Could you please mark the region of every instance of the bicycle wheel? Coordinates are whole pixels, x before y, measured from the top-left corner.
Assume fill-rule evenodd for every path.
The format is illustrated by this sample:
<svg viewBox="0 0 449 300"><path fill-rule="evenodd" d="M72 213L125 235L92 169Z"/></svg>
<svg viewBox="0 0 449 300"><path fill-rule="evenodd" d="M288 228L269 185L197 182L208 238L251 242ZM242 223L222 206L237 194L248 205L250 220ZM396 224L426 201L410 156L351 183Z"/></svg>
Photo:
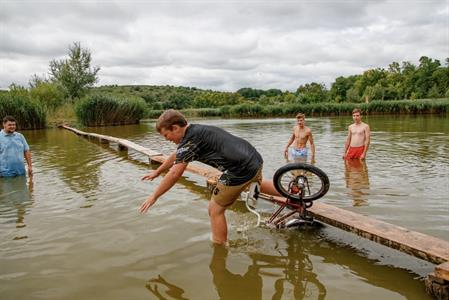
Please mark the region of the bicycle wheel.
<svg viewBox="0 0 449 300"><path fill-rule="evenodd" d="M325 195L329 188L329 180L327 175L320 169L314 166L304 163L290 163L278 169L275 173L273 178L273 182L276 189L282 196L298 201L301 200L308 202L318 199Z"/></svg>

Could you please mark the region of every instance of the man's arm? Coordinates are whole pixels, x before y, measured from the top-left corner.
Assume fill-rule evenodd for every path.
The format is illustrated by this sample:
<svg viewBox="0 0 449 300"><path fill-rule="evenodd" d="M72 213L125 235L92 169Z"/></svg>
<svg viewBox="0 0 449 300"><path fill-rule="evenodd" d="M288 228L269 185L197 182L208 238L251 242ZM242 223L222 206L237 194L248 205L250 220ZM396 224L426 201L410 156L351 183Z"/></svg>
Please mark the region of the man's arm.
<svg viewBox="0 0 449 300"><path fill-rule="evenodd" d="M142 177L142 180L152 180L157 177L163 172L167 170L171 167L172 167L174 162L176 158L176 151L174 151L156 170L154 170L150 173Z"/></svg>
<svg viewBox="0 0 449 300"><path fill-rule="evenodd" d="M33 175L32 165L31 152L30 150L24 152L24 156L28 167L28 175L31 176Z"/></svg>
<svg viewBox="0 0 449 300"><path fill-rule="evenodd" d="M369 125L366 125L365 130L365 136L364 151L361 156L361 159L365 159L366 155L367 152L370 144L370 130Z"/></svg>
<svg viewBox="0 0 449 300"><path fill-rule="evenodd" d="M157 200L161 196L171 188L177 181L182 175L187 166L187 163L177 163L172 166L169 171L164 177L154 192L149 196L145 202L143 202L140 208L140 212L144 213L148 211L148 210Z"/></svg>
<svg viewBox="0 0 449 300"><path fill-rule="evenodd" d="M344 159L346 155L351 142L351 126L349 126L348 129L348 134L345 140L345 146L344 150L343 159Z"/></svg>

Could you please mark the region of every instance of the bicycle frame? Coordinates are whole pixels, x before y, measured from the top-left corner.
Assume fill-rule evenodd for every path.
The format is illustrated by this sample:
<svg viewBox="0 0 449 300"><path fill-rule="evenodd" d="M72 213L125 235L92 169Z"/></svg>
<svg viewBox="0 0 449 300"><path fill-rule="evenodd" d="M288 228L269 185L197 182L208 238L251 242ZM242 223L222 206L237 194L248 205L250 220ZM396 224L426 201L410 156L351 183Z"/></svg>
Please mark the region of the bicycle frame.
<svg viewBox="0 0 449 300"><path fill-rule="evenodd" d="M303 224L313 224L313 218L307 215L307 209L313 205L313 200L320 198L326 194L329 188L329 180L326 174L321 170L314 166L302 163L292 163L284 166L277 170L273 178L273 182L276 189L284 198L260 193L260 186L256 183L251 184L246 199L246 205L247 209L258 216L257 226L259 226L261 220L261 216L256 210L256 203L259 198L279 206L279 207L264 224L270 226L279 227ZM313 181L315 185L312 193L311 187L308 177L317 176ZM299 219L295 219L290 223L285 221L295 214L299 214ZM281 214L287 207L290 211L284 214ZM287 181L284 180L287 175Z"/></svg>
<svg viewBox="0 0 449 300"><path fill-rule="evenodd" d="M277 228L284 226L284 221L293 215L298 214L301 218L306 219L307 217L307 208L312 205L308 205L303 201L298 201L287 198L283 198L275 196L271 196L264 194L259 194L258 198L262 199L269 202L279 206L277 210L269 217L265 224L269 226L273 226ZM281 214L286 208L290 210L286 214ZM312 202L309 203L312 204Z"/></svg>

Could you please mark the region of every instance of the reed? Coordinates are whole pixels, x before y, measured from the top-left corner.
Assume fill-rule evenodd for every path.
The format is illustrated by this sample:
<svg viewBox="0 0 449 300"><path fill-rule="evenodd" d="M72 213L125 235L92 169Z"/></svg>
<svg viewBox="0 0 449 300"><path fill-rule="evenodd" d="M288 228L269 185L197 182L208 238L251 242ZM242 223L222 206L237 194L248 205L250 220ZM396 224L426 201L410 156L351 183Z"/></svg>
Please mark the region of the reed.
<svg viewBox="0 0 449 300"><path fill-rule="evenodd" d="M80 123L85 126L105 126L114 125L137 124L145 116L146 106L145 102L141 99L137 98L132 98L126 99L104 94L93 94L79 101L75 106L75 113Z"/></svg>
<svg viewBox="0 0 449 300"><path fill-rule="evenodd" d="M9 115L13 116L17 122L17 127L19 130L30 129L38 129L45 128L46 124L46 111L45 107L41 102L34 100L30 99L28 95L23 94L1 93L0 96L0 116L2 120L4 116Z"/></svg>
<svg viewBox="0 0 449 300"><path fill-rule="evenodd" d="M345 115L350 114L354 108L359 107L364 113L371 114L412 114L445 113L449 113L449 99L442 99L434 100L424 99L422 100L409 100L387 101L373 101L369 103L338 103L328 102L305 104L301 104L295 103L291 104L262 106L258 104L244 104L232 106L221 107L221 116L226 117L293 117L299 112L309 115L321 116L322 115Z"/></svg>
<svg viewBox="0 0 449 300"><path fill-rule="evenodd" d="M436 114L449 113L449 98L444 99L401 100L389 101L373 101L369 103L353 103L347 102L341 103L327 102L304 104L295 103L271 105L263 105L255 103L247 103L236 105L227 105L216 108L187 109L181 111L188 117L215 117L219 116L227 118L269 117L293 117L299 112L314 116L350 115L353 109L357 107L361 109L364 114L423 114L434 113ZM151 118L157 118L164 110L153 110L148 113L146 117Z"/></svg>

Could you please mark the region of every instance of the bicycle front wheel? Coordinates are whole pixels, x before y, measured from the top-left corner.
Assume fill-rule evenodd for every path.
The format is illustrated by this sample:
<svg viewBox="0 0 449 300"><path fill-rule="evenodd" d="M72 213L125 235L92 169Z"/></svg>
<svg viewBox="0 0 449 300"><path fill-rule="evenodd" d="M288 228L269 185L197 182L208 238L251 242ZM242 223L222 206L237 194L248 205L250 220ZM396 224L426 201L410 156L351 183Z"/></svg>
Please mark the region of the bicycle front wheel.
<svg viewBox="0 0 449 300"><path fill-rule="evenodd" d="M278 169L275 173L273 178L273 182L276 189L282 196L298 201L302 200L308 202L318 199L324 196L329 189L329 185L330 185L328 176L320 169L312 165L304 163L290 163Z"/></svg>

